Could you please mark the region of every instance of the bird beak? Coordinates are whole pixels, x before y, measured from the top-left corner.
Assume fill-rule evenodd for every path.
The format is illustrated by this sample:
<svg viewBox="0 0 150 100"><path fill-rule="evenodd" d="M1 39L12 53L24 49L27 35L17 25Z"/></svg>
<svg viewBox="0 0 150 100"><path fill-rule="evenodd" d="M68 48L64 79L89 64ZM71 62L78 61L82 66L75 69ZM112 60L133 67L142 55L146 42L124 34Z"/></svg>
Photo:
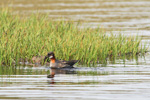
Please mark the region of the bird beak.
<svg viewBox="0 0 150 100"><path fill-rule="evenodd" d="M54 57L52 56L49 57L50 59Z"/></svg>

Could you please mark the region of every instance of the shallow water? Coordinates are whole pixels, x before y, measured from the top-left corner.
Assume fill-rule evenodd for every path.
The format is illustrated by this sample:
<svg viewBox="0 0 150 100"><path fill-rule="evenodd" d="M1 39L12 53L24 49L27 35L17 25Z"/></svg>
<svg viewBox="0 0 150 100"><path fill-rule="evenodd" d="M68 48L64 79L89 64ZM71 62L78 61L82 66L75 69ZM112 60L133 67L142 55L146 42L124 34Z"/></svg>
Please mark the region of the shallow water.
<svg viewBox="0 0 150 100"><path fill-rule="evenodd" d="M90 99L100 100L149 100L150 96L150 54L146 54L145 58L140 56L135 59L126 59L126 62L118 58L115 62L110 62L106 65L97 65L101 67L91 68L84 66L69 70L59 70L55 71L56 76L55 74L54 78L46 78L50 71L51 73L50 69L44 66L38 67L22 67L12 70L10 69L0 70L0 99L36 99L40 100L45 99L50 99L54 100L58 99L65 100L77 100L92 100ZM104 28L107 30L113 30L114 34L120 33L120 29L122 31L121 33L125 35L138 35L143 38L141 43L148 42L149 44L150 32L150 0L87 0L35 0L10 0L12 1L4 0L0 0L0 7L4 7L1 5L7 5L8 7L12 7L14 14L18 13L23 15L27 15L37 11L41 13L49 13L49 17L55 20L58 20L62 17L67 20L72 20L76 21L78 20L83 21L83 27L90 27L94 28L99 26Z"/></svg>
<svg viewBox="0 0 150 100"><path fill-rule="evenodd" d="M0 75L1 79L0 84L0 99L41 99L39 100L47 99L52 99L57 100L55 99L68 100L72 99L74 100L78 99L79 100L85 100L85 99L89 100L93 99L98 100L135 100L133 99L142 100L149 100L150 96L149 94L150 92L150 70L149 61L150 56L146 56L146 58L140 56L138 60L126 60L126 64L124 64L121 60L117 60L115 64L109 64L104 67L99 67L91 68L84 66L82 68L78 67L70 70L69 69L63 70L55 70L55 74L54 78L47 78L50 69L44 66L38 67L21 67L16 69L21 71L22 72L16 71L16 73L12 74L8 72L7 75Z"/></svg>

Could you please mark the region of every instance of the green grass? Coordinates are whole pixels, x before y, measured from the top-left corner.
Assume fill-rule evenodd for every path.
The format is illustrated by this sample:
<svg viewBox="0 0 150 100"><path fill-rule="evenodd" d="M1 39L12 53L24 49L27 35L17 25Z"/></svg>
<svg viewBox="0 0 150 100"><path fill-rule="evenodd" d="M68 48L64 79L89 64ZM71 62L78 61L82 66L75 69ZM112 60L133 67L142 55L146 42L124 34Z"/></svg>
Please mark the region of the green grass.
<svg viewBox="0 0 150 100"><path fill-rule="evenodd" d="M34 69L30 68L20 67L16 66L18 67L8 66L10 67L6 66L2 66L4 67L0 67L0 77L3 77L3 75L7 75L9 78L9 76L12 77L11 75L47 75L45 74L49 75L50 73L50 71L45 69Z"/></svg>
<svg viewBox="0 0 150 100"><path fill-rule="evenodd" d="M124 57L126 54L130 54L134 56L139 53L144 53L147 49L144 47L140 46L140 42L141 40L137 37L128 37L121 35L116 35L112 34L108 35L106 33L103 29L97 28L96 29L88 28L80 29L78 24L75 24L71 21L63 21L65 20L58 21L54 21L48 18L46 15L34 14L28 17L21 17L18 15L12 15L12 12L8 10L2 9L0 11L0 65L3 61L6 65L11 65L14 61L18 62L20 58L31 60L33 56L40 55L46 55L46 54L51 51L55 51L54 52L57 58L65 60L79 60L79 63L84 64L88 64L107 63L106 59L110 57L116 58L116 57L120 56Z"/></svg>

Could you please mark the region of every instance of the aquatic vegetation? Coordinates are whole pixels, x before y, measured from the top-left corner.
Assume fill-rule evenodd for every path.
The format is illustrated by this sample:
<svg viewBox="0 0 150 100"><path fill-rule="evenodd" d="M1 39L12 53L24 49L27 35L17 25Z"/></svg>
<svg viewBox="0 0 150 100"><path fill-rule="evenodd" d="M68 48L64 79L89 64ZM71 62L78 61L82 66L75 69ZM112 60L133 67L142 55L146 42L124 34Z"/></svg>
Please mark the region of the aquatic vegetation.
<svg viewBox="0 0 150 100"><path fill-rule="evenodd" d="M11 75L43 75L48 74L46 75L50 74L50 71L49 70L41 69L34 69L34 67L28 67L30 68L25 67L21 66L23 67L18 66L14 67L15 66L8 66L10 67L6 66L1 66L0 69L0 76L3 77L3 75L7 75L9 78L9 76L12 77Z"/></svg>
<svg viewBox="0 0 150 100"><path fill-rule="evenodd" d="M128 37L121 35L107 34L105 30L100 28L93 29L91 28L86 28L80 29L78 23L79 25L79 21L76 25L74 22L70 21L66 21L62 20L58 21L54 21L50 19L46 15L34 14L29 17L23 17L25 16L20 17L19 15L12 15L12 12L8 10L2 9L0 11L0 46L0 64L12 65L14 63L17 65L21 58L22 59L26 59L30 62L33 56L42 55L46 55L49 51L54 51L57 56L58 57L64 60L79 60L79 63L86 64L108 63L107 62L107 58L112 57L110 58L115 58L119 56L123 56L123 57L128 54L136 55L139 53L145 53L147 49L147 48L140 46L140 39L137 37L131 37L133 36Z"/></svg>

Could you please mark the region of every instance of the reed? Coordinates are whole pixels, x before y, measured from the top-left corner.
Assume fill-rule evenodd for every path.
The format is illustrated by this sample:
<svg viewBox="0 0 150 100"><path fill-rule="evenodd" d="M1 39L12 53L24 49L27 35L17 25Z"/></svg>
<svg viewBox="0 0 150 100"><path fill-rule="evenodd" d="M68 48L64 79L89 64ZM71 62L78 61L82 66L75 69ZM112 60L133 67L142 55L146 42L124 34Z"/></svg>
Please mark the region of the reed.
<svg viewBox="0 0 150 100"><path fill-rule="evenodd" d="M122 35L106 34L105 30L100 28L92 29L93 28L88 28L80 29L78 25L79 24L75 24L71 21L63 21L65 20L55 21L49 19L47 15L34 14L29 17L21 17L18 15L12 15L12 12L8 10L2 9L0 11L0 46L0 64L4 63L7 65L11 65L15 62L19 62L20 58L27 59L31 61L32 57L38 55L46 55L49 51L54 51L57 57L62 59L65 60L79 60L79 63L84 64L88 64L107 63L107 58L111 57L115 58L119 56L124 56L128 54L136 55L139 53L145 53L147 49L147 48L143 47L143 49L140 45L141 40L137 37L131 37L133 36L127 37Z"/></svg>

